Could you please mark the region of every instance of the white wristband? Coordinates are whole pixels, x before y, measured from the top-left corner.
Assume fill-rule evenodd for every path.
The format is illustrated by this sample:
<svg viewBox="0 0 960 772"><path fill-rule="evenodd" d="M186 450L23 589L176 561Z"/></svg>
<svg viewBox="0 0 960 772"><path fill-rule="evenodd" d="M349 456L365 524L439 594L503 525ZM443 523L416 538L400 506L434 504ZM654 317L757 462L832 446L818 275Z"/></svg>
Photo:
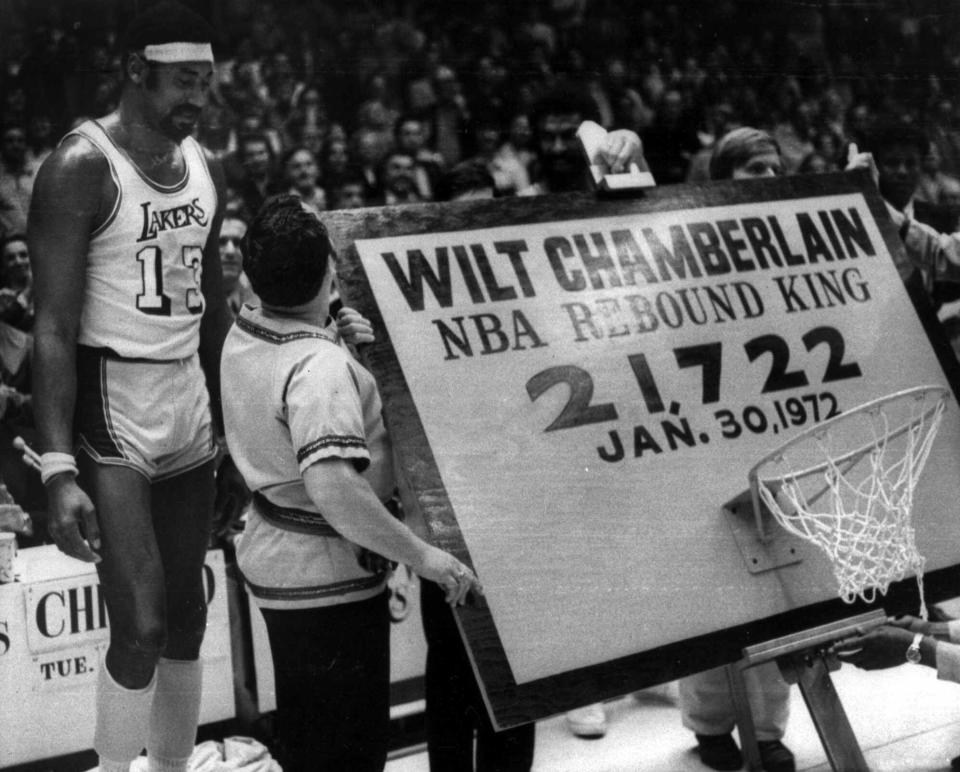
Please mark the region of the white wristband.
<svg viewBox="0 0 960 772"><path fill-rule="evenodd" d="M78 468L75 458L72 454L60 452L48 452L42 454L40 458L40 472L42 484L45 484L56 475L63 473L68 473L75 477L78 473Z"/></svg>

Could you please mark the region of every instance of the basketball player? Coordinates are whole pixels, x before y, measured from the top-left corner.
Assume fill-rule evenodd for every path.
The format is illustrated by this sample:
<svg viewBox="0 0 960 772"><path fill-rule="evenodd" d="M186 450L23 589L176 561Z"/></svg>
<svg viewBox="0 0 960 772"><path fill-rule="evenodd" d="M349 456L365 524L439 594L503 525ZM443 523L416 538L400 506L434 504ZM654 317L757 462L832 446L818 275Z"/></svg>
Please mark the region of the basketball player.
<svg viewBox="0 0 960 772"><path fill-rule="evenodd" d="M185 770L194 745L201 694L200 647L207 619L201 576L213 508L215 443L209 394L218 397L217 359L230 318L223 299L217 240L223 196L222 174L192 137L213 76L212 32L205 20L177 3L163 2L135 18L127 31L123 57L124 85L117 110L101 119L84 123L68 134L39 171L29 221L29 238L36 282L35 401L42 454L41 475L49 496L50 533L63 553L96 564L110 617L110 645L99 670L95 740L101 772L124 771L145 746L151 770Z"/></svg>

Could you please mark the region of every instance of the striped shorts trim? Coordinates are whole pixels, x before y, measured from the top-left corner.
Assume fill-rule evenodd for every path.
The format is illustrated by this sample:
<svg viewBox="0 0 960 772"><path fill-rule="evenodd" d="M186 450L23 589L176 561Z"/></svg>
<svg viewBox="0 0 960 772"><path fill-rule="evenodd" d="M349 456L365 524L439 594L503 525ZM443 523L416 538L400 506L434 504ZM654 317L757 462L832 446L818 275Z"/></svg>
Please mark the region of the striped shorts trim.
<svg viewBox="0 0 960 772"><path fill-rule="evenodd" d="M130 467L154 481L186 472L211 460L216 452L205 380L197 355L181 360L164 361L124 359L108 350L79 346L77 356L76 436L79 447L99 463Z"/></svg>

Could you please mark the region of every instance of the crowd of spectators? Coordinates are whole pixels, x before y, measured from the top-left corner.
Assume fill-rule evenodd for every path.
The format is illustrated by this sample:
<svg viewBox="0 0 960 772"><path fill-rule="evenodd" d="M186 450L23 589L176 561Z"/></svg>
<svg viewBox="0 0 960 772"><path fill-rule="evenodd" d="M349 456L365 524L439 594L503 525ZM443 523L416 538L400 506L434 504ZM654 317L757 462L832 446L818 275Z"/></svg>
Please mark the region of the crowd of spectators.
<svg viewBox="0 0 960 772"><path fill-rule="evenodd" d="M471 158L492 175L498 196L517 195L540 177L535 111L539 97L560 85L571 86L590 96L600 125L636 130L658 185L705 180L711 147L727 131L743 124L768 130L780 146L786 173L841 170L849 143L861 141L874 123L893 117L923 130L930 142L916 199L960 208L960 35L960 6L951 0L783 3L754 0L699 0L643 4L628 0L400 0L374 3L348 0L198 0L192 4L220 30L216 84L198 132L203 145L223 160L229 180L229 211L247 220L271 193L293 192L315 210L443 200L445 172ZM84 119L113 110L122 80L115 32L148 0L10 0L0 24L0 238L13 240L11 255L23 246L34 174L60 137ZM0 278L0 324L29 336L32 317L29 269L9 268L5 257ZM14 366L1 362L0 374L11 389ZM16 387L30 390L19 372Z"/></svg>
<svg viewBox="0 0 960 772"><path fill-rule="evenodd" d="M960 111L956 91L960 62L960 6L946 1L793 4L723 0L641 4L627 0L457 0L396 0L378 3L337 0L200 0L194 3L220 29L217 84L200 129L201 142L225 161L234 205L252 213L270 193L294 191L316 209L440 199L442 171L472 157L490 169L500 195L512 195L536 180L538 159L531 118L539 96L561 82L577 85L592 96L599 124L637 130L658 184L705 179L705 159L715 138L739 124L767 129L780 144L788 172L841 169L848 142L857 141L877 118L893 115L923 127L932 142L921 195L941 202L960 202ZM13 17L2 24L4 60L0 81L3 132L0 174L0 227L6 233L23 231L34 171L60 135L83 118L105 114L114 106L121 80L114 33L139 4L108 0L21 2L6 3Z"/></svg>

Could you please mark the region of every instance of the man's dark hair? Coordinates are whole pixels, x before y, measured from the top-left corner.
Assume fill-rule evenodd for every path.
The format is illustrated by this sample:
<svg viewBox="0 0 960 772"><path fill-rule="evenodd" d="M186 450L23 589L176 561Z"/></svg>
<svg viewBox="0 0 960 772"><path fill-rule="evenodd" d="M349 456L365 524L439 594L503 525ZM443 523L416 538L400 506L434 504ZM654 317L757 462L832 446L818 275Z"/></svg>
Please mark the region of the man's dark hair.
<svg viewBox="0 0 960 772"><path fill-rule="evenodd" d="M360 188L364 193L364 199L366 203L366 181L360 170L354 166L350 166L343 176L338 177L337 180L328 186L327 190L331 197L330 206L331 210L340 208L340 202L342 190L348 186L355 186Z"/></svg>
<svg viewBox="0 0 960 772"><path fill-rule="evenodd" d="M256 295L266 304L281 307L294 307L308 302L316 296L322 285L333 250L325 226L311 213L304 210L300 197L288 194L281 194L268 198L250 225L243 240L244 270Z"/></svg>
<svg viewBox="0 0 960 772"><path fill-rule="evenodd" d="M455 165L442 179L441 186L444 199L451 200L459 196L474 191L488 190L495 191L495 181L484 163L479 161L469 160Z"/></svg>
<svg viewBox="0 0 960 772"><path fill-rule="evenodd" d="M392 149L385 154L378 167L378 175L381 180L384 179L387 167L390 161L395 158L404 158L410 160L411 164L416 165L416 158L408 152L400 149Z"/></svg>
<svg viewBox="0 0 960 772"><path fill-rule="evenodd" d="M0 240L0 256L9 244L16 242L28 243L26 234L21 232L15 232L4 235ZM8 278L5 265L0 265L0 286L5 286Z"/></svg>
<svg viewBox="0 0 960 772"><path fill-rule="evenodd" d="M913 124L900 120L887 118L881 121L869 132L866 138L866 147L860 149L873 153L875 157L893 146L907 146L916 148L922 159L929 151L929 140L923 130Z"/></svg>
<svg viewBox="0 0 960 772"><path fill-rule="evenodd" d="M177 42L198 43L215 43L217 35L215 31L205 18L184 4L173 0L161 0L132 19L123 36L120 49L126 54L143 51L146 46Z"/></svg>
<svg viewBox="0 0 960 772"><path fill-rule="evenodd" d="M599 120L599 112L596 104L585 89L573 84L562 84L545 93L535 104L532 119L532 128L535 135L542 120L549 115L566 115L575 114L579 115L580 120Z"/></svg>

